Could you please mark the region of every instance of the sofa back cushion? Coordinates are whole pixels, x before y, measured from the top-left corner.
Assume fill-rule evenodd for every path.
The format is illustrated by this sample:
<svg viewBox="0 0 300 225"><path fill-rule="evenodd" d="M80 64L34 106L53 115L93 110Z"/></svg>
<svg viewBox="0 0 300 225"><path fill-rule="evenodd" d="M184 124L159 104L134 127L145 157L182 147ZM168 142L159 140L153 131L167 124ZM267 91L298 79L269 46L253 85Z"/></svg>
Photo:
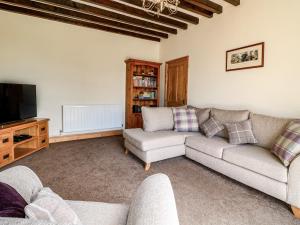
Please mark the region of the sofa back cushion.
<svg viewBox="0 0 300 225"><path fill-rule="evenodd" d="M278 137L283 133L287 126L292 120L293 119L282 118L278 118L264 115L256 114L251 114L251 118L253 129L254 134L257 140L257 145L264 148L271 149L275 143Z"/></svg>
<svg viewBox="0 0 300 225"><path fill-rule="evenodd" d="M217 120L223 124L227 123L240 122L245 121L249 119L250 112L247 110L227 110L212 108L211 111L211 116L212 116ZM228 138L228 132L224 129L217 134L217 136L221 137Z"/></svg>
<svg viewBox="0 0 300 225"><path fill-rule="evenodd" d="M163 130L172 130L174 127L174 121L173 117L172 108L164 107L142 107L143 127L145 131L150 131L148 132Z"/></svg>
<svg viewBox="0 0 300 225"><path fill-rule="evenodd" d="M127 221L127 225L179 225L179 223L174 195L172 187L169 179L166 175L162 174L156 174L149 177L142 182L134 196L129 209L128 217Z"/></svg>
<svg viewBox="0 0 300 225"><path fill-rule="evenodd" d="M199 126L209 119L210 117L210 113L211 109L209 108L198 108L193 106L189 106L186 108L190 109L194 109L196 110L196 114Z"/></svg>

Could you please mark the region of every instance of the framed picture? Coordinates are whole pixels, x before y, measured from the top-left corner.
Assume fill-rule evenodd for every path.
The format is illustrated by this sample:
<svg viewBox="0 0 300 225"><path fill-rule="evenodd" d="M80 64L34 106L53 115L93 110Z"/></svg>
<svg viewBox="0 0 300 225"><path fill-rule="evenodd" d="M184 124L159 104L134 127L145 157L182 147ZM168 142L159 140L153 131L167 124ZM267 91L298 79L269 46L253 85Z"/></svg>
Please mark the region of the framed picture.
<svg viewBox="0 0 300 225"><path fill-rule="evenodd" d="M264 65L264 42L260 43L259 43L252 45L246 46L241 48L233 49L226 52L226 71L231 71L238 70L256 68L265 66Z"/></svg>

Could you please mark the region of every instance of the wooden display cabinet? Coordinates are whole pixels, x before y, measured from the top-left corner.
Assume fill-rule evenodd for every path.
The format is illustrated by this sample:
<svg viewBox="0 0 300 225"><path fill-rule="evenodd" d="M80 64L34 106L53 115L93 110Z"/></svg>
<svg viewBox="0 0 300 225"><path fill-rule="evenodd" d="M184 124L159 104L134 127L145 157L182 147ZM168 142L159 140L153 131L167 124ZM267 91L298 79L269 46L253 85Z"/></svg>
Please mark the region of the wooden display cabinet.
<svg viewBox="0 0 300 225"><path fill-rule="evenodd" d="M41 149L49 147L49 142L48 123L49 119L30 119L22 122L12 123L5 125L0 126L0 168L15 161L31 154ZM27 139L17 142L14 140L14 136L18 136L20 135L30 135L31 137Z"/></svg>
<svg viewBox="0 0 300 225"><path fill-rule="evenodd" d="M145 61L141 60L133 59L129 59L125 61L126 65L126 97L125 128L142 128L143 126L141 111L141 106L159 107L160 79L160 69L161 63Z"/></svg>

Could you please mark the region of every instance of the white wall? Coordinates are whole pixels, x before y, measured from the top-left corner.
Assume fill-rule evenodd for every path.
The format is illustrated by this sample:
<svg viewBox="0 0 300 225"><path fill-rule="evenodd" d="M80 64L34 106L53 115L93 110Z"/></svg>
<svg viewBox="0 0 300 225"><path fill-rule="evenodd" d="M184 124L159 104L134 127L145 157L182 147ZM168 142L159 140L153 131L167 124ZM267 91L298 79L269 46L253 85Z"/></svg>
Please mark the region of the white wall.
<svg viewBox="0 0 300 225"><path fill-rule="evenodd" d="M75 26L57 22L0 11L0 82L6 82L29 83L37 85L38 107L38 116L50 118L50 132L51 136L58 135L62 127L62 115L61 106L65 104L120 104L125 105L125 65L124 60L129 57L157 61L159 54L159 44L154 42L139 39Z"/></svg>
<svg viewBox="0 0 300 225"><path fill-rule="evenodd" d="M241 0L241 5L237 7L225 4L223 0L216 0L224 6L224 12L219 15L215 15L213 19L202 18L198 26L190 26L188 30L180 33L161 43L160 58L162 62L187 55L190 57L188 99L189 104L204 106L213 106L227 108L245 108L255 112L278 116L295 117L300 117L300 59L299 55L300 49L300 16L299 12L300 0L281 1L277 0ZM263 41L266 43L265 68L246 70L232 72L225 72L225 51L231 49ZM162 78L162 88L164 83Z"/></svg>

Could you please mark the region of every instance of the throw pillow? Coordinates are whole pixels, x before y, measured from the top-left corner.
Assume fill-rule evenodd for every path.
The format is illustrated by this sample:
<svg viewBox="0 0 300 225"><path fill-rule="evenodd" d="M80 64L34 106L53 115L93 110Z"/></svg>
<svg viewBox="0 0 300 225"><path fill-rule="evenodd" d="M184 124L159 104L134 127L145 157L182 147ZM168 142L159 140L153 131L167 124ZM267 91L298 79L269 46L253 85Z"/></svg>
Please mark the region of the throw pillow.
<svg viewBox="0 0 300 225"><path fill-rule="evenodd" d="M300 154L300 120L297 120L290 122L287 128L283 133L277 140L273 147L272 152L282 161L285 166L289 166L293 159L299 154Z"/></svg>
<svg viewBox="0 0 300 225"><path fill-rule="evenodd" d="M33 201L25 207L25 212L26 216L30 219L41 220L47 220L56 223L68 224L77 225L82 225L78 217L68 204L58 195L49 188L43 188L35 197Z"/></svg>
<svg viewBox="0 0 300 225"><path fill-rule="evenodd" d="M210 110L211 112L210 108L197 108L192 106L188 106L189 109L194 109L196 110L196 114L198 121L199 126L210 118Z"/></svg>
<svg viewBox="0 0 300 225"><path fill-rule="evenodd" d="M12 187L7 184L0 182L0 217L8 217L21 218L25 218L25 214L24 209L27 204L26 202L20 194Z"/></svg>
<svg viewBox="0 0 300 225"><path fill-rule="evenodd" d="M229 140L230 144L236 144L234 145L243 144L253 144L257 143L257 139L255 137L253 133L251 120L246 120L246 121L230 123L225 123L225 125L227 129L229 137Z"/></svg>
<svg viewBox="0 0 300 225"><path fill-rule="evenodd" d="M173 108L172 110L173 112L174 121L175 127L175 131L182 132L194 132L199 131L199 127L195 109L174 108Z"/></svg>
<svg viewBox="0 0 300 225"><path fill-rule="evenodd" d="M167 107L142 107L142 111L143 125L144 130L150 132L162 130L173 130L174 126L174 121L172 111L172 109Z"/></svg>
<svg viewBox="0 0 300 225"><path fill-rule="evenodd" d="M207 121L200 125L201 130L203 131L206 136L210 138L217 134L219 132L223 130L224 129L224 125L213 117L207 120Z"/></svg>

